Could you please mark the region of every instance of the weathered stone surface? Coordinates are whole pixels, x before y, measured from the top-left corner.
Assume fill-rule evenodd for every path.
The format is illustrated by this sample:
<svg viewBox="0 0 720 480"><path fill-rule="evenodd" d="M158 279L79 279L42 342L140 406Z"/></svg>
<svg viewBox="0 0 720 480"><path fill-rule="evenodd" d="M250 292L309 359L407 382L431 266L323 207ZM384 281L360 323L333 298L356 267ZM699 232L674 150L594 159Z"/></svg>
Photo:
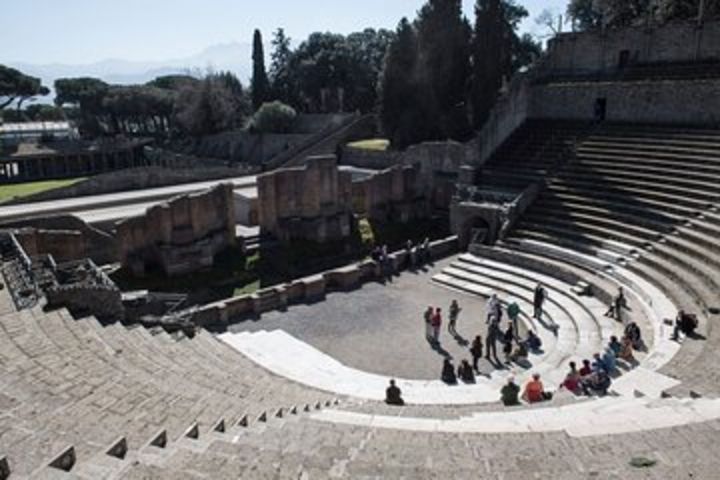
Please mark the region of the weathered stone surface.
<svg viewBox="0 0 720 480"><path fill-rule="evenodd" d="M227 247L235 244L235 221L233 191L232 185L223 184L203 193L181 196L160 205L151 207L144 216L128 219L117 224L117 235L120 263L138 273L143 274L147 263L159 264L168 275L181 274L212 266L214 255Z"/></svg>
<svg viewBox="0 0 720 480"><path fill-rule="evenodd" d="M347 238L351 232L352 190L350 173L338 171L335 155L308 158L306 165L278 170L258 177L259 219L261 228L286 242L292 239L303 239L322 242Z"/></svg>

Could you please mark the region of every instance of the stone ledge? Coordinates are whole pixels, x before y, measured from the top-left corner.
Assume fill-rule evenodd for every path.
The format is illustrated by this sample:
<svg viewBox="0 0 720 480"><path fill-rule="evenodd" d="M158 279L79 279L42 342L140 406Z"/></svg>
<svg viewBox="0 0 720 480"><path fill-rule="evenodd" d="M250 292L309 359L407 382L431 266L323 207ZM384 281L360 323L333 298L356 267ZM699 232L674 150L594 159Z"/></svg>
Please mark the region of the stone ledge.
<svg viewBox="0 0 720 480"><path fill-rule="evenodd" d="M322 299L328 291L337 290L347 291L360 287L363 283L380 278L381 274L379 267L373 260L367 259L338 268L263 289L254 293L230 298L204 305L197 309L186 312L193 324L203 327L222 326L251 315L258 315L268 311L285 308L291 304L305 302L314 302ZM453 236L430 243L430 257L437 259L451 254L457 251L457 237ZM404 250L390 255L396 271L400 271L406 264Z"/></svg>

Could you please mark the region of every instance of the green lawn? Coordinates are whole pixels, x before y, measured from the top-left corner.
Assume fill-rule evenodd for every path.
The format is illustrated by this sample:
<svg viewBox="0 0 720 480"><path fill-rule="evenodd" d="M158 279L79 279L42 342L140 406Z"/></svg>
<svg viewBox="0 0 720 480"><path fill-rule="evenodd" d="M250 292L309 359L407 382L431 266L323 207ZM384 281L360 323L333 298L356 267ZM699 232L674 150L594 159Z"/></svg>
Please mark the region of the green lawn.
<svg viewBox="0 0 720 480"><path fill-rule="evenodd" d="M41 192L42 192L68 186L86 179L84 176L80 178L33 182L18 184L4 185L0 186L0 203L6 202L16 197L23 197Z"/></svg>
<svg viewBox="0 0 720 480"><path fill-rule="evenodd" d="M369 139L353 142L348 144L348 147L359 149L369 150L376 151L386 151L390 145L390 141L386 139L378 138L373 139Z"/></svg>

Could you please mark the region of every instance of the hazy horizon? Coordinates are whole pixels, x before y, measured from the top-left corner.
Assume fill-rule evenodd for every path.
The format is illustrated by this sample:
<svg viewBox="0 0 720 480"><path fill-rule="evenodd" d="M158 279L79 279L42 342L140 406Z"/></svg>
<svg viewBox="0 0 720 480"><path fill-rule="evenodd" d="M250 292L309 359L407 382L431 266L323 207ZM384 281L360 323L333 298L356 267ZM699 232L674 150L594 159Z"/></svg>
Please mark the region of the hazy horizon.
<svg viewBox="0 0 720 480"><path fill-rule="evenodd" d="M343 2L328 0L314 0L310 2L291 2L287 0L268 0L261 2L222 0L157 0L150 2L127 0L121 2L98 2L94 0L67 0L63 2L48 0L27 0L6 5L4 11L5 22L0 32L0 63L87 65L109 60L154 63L193 57L212 47L233 44L250 44L254 28L260 28L267 44L276 28L283 27L291 38L299 42L315 31L328 31L346 34L369 27L394 29L403 15L412 19L425 0L368 0L361 2ZM530 16L522 26L522 31L532 33L538 30L533 19L546 7L557 13L564 13L567 0L528 0L518 2L530 10ZM465 14L472 19L474 0L463 0Z"/></svg>

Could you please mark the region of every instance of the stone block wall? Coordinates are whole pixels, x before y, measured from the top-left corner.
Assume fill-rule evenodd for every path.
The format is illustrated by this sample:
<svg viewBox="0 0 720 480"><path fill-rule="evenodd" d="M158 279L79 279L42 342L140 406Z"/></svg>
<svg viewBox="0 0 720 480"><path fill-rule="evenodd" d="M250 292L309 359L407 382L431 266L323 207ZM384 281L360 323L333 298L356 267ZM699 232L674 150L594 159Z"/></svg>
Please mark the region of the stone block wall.
<svg viewBox="0 0 720 480"><path fill-rule="evenodd" d="M61 214L3 223L2 227L18 229L18 239L22 239L23 247L33 255L50 254L60 262L79 260L89 256L97 265L117 262L117 249L114 237L91 226L75 216Z"/></svg>
<svg viewBox="0 0 720 480"><path fill-rule="evenodd" d="M720 125L720 79L707 79L705 80L676 80L621 82L582 82L541 85L534 86L531 102L531 117L538 118L592 120L596 99L604 97L607 101L606 121L615 122L683 124L694 125Z"/></svg>
<svg viewBox="0 0 720 480"><path fill-rule="evenodd" d="M416 166L406 165L398 165L379 172L352 184L354 212L372 219L384 221L395 219L404 222L417 218L422 218L428 214L427 202L420 189L420 171Z"/></svg>
<svg viewBox="0 0 720 480"><path fill-rule="evenodd" d="M264 289L255 293L226 299L206 305L188 312L187 316L194 325L202 327L222 327L268 310L282 309L291 304L317 301L323 298L327 292L335 290L349 290L360 287L364 282L373 281L380 276L380 269L373 260L364 260L352 264ZM429 248L433 259L443 258L456 252L458 248L458 240L455 236L432 242ZM390 258L396 271L402 270L407 264L405 250L391 253ZM180 312L181 317L185 313Z"/></svg>
<svg viewBox="0 0 720 480"><path fill-rule="evenodd" d="M117 225L117 237L120 261L124 266L132 269L138 273L142 273L148 264L160 265L167 274L172 275L191 272L212 265L214 255L225 248L235 244L235 220L233 190L232 184L223 184L205 192L181 196L159 205L149 208L145 215L124 220Z"/></svg>
<svg viewBox="0 0 720 480"><path fill-rule="evenodd" d="M593 32L569 33L562 34L549 41L547 58L543 67L544 73L561 73L565 72L584 73L595 73L617 69L621 51L628 51L630 60L634 63L657 63L688 62L706 60L720 60L720 21L710 21L699 27L696 22L674 22L659 26L646 27L634 27Z"/></svg>
<svg viewBox="0 0 720 480"><path fill-rule="evenodd" d="M320 242L346 238L351 232L352 192L352 179L350 173L338 171L336 157L333 155L310 157L305 165L277 170L258 177L258 192L259 220L261 229L272 234L286 242L292 239L303 239Z"/></svg>
<svg viewBox="0 0 720 480"><path fill-rule="evenodd" d="M81 259L87 257L87 251L85 239L81 232L74 230L47 230L31 228L24 228L15 232L15 236L20 243L27 254L31 257L35 257L44 254L52 255L55 260L59 262L64 262Z"/></svg>

